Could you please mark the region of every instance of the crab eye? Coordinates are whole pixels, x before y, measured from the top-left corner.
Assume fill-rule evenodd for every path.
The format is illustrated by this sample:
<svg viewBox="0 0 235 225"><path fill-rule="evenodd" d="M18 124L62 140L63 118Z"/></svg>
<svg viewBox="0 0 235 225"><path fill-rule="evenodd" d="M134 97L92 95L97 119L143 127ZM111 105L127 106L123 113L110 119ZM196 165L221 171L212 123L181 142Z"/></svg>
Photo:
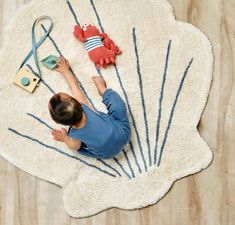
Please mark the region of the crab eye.
<svg viewBox="0 0 235 225"><path fill-rule="evenodd" d="M85 22L84 27L87 27L87 24Z"/></svg>
<svg viewBox="0 0 235 225"><path fill-rule="evenodd" d="M91 26L95 26L94 23L91 23Z"/></svg>

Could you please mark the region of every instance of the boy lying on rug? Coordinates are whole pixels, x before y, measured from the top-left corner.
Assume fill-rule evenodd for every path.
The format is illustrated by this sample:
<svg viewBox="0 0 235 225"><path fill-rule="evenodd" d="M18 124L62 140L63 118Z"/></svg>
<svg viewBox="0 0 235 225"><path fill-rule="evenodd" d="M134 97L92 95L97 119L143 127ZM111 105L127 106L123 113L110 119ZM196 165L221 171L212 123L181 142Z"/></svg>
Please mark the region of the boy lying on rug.
<svg viewBox="0 0 235 225"><path fill-rule="evenodd" d="M103 159L111 158L118 154L128 142L130 137L130 128L127 113L126 106L124 102L118 94L118 93L111 89L106 87L106 81L100 76L93 76L92 78L97 88L98 92L102 98L102 102L106 105L108 112L107 114L96 110L92 107L81 90L77 81L70 69L69 63L66 59L61 58L56 69L55 70L61 73L67 82L71 90L73 97L65 93L56 93L49 101L48 106L51 117L56 123L71 127L67 130L63 128L60 130L54 129L51 134L56 141L64 142L71 150L76 150L83 155L96 158Z"/></svg>

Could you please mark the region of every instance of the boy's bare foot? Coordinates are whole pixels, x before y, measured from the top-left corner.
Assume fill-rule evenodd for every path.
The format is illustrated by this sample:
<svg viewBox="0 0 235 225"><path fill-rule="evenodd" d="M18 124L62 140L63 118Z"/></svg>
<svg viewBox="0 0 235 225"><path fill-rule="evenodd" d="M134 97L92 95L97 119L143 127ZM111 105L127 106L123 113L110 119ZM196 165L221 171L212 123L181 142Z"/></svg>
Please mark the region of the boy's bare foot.
<svg viewBox="0 0 235 225"><path fill-rule="evenodd" d="M107 88L106 83L103 77L101 76L93 76L92 79L94 82L97 88L98 92L100 95L101 96L103 96L103 94Z"/></svg>

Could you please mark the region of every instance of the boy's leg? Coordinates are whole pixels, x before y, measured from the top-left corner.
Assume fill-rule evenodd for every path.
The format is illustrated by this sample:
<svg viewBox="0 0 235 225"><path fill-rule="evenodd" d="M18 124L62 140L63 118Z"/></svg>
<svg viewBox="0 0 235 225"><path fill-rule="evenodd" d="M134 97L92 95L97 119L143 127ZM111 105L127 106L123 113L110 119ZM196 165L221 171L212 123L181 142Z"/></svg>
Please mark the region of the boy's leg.
<svg viewBox="0 0 235 225"><path fill-rule="evenodd" d="M119 121L128 121L126 106L124 102L117 92L111 89L112 88L107 88L109 89L106 89L102 96L103 98L102 102L106 105L108 112L108 114L112 116L115 119Z"/></svg>
<svg viewBox="0 0 235 225"><path fill-rule="evenodd" d="M115 119L119 121L124 122L127 126L128 124L128 118L127 113L126 106L124 102L118 94L118 93L113 90L110 88L107 89L105 80L104 80L102 76L96 76L92 78L97 88L100 95L101 95L103 99L102 101L106 106L108 110L108 114L112 116Z"/></svg>

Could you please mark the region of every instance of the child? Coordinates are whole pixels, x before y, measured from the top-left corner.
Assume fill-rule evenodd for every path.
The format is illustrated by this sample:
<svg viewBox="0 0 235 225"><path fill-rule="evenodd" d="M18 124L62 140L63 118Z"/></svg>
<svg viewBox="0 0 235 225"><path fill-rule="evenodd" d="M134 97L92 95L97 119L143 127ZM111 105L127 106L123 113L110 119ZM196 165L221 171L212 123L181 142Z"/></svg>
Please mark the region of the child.
<svg viewBox="0 0 235 225"><path fill-rule="evenodd" d="M112 158L120 152L128 142L130 138L130 128L125 104L119 95L114 90L106 87L106 83L101 76L93 76L92 78L98 90L98 92L102 97L102 102L107 106L108 114L95 110L90 104L81 90L75 77L70 69L69 62L62 57L59 62L56 71L60 72L67 82L72 92L73 97L65 93L59 93L54 95L50 100L48 104L49 111L52 118L55 122L66 126L70 126L68 132L63 127L60 131L56 129L52 131L53 138L57 141L63 142L72 150L76 150L83 155L100 159L105 159Z"/></svg>

